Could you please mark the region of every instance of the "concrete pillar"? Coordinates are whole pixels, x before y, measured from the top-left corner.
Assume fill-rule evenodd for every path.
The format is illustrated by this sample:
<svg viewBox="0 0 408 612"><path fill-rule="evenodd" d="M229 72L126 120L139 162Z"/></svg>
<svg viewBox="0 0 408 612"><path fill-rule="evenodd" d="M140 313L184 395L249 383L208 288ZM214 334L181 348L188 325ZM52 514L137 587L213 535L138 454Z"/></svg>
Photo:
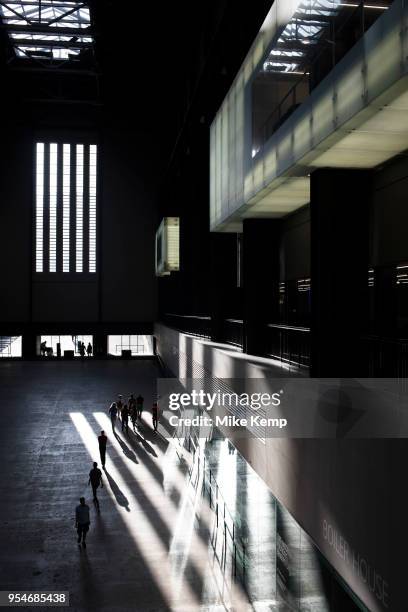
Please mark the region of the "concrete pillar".
<svg viewBox="0 0 408 612"><path fill-rule="evenodd" d="M22 359L34 359L40 355L40 336L30 333L23 333L22 342Z"/></svg>
<svg viewBox="0 0 408 612"><path fill-rule="evenodd" d="M243 283L244 305L244 351L250 354L263 355L265 351L266 324L277 321L279 301L278 287L279 283L279 260L280 226L279 220L263 219L245 219L243 225Z"/></svg>
<svg viewBox="0 0 408 612"><path fill-rule="evenodd" d="M94 357L107 357L107 345L108 339L106 334L94 334L93 339L93 353Z"/></svg>
<svg viewBox="0 0 408 612"><path fill-rule="evenodd" d="M367 372L364 354L361 348L361 337L366 331L368 320L369 219L369 208L372 184L370 171L334 169L318 169L311 176L311 250L312 376L321 377L351 377L364 376Z"/></svg>
<svg viewBox="0 0 408 612"><path fill-rule="evenodd" d="M211 235L211 295L210 299L211 317L211 339L215 342L221 342L223 339L223 326L225 318L232 318L237 316L236 303L238 299L237 284L237 237L235 233L215 233Z"/></svg>

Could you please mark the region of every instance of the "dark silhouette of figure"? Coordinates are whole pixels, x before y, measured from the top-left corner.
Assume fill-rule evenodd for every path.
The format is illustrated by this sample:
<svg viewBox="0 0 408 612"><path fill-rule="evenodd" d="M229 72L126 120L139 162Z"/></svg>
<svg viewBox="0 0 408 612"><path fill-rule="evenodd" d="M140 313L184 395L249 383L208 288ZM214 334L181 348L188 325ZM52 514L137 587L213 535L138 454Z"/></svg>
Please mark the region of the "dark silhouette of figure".
<svg viewBox="0 0 408 612"><path fill-rule="evenodd" d="M82 341L79 347L79 351L81 358L84 358L85 356L85 346L83 342Z"/></svg>
<svg viewBox="0 0 408 612"><path fill-rule="evenodd" d="M98 437L99 450L100 454L101 462L103 468L105 468L106 457L106 453L107 437L104 431L102 430L100 435Z"/></svg>
<svg viewBox="0 0 408 612"><path fill-rule="evenodd" d="M134 433L136 430L137 412L136 403L135 406L134 404L130 410L129 408L129 415L131 419Z"/></svg>
<svg viewBox="0 0 408 612"><path fill-rule="evenodd" d="M97 507L99 507L99 501L97 497L97 490L100 485L103 489L102 475L102 471L97 467L97 462L94 462L91 470L89 474L89 480L88 485L90 484L92 486L93 496L93 500Z"/></svg>
<svg viewBox="0 0 408 612"><path fill-rule="evenodd" d="M122 395L118 395L118 399L116 401L116 405L118 410L118 414L120 417L122 413L123 403L123 399L122 401L123 396Z"/></svg>
<svg viewBox="0 0 408 612"><path fill-rule="evenodd" d="M46 354L47 349L46 344L47 344L46 341L42 341L40 345L40 352L41 356L45 356Z"/></svg>
<svg viewBox="0 0 408 612"><path fill-rule="evenodd" d="M91 343L89 342L86 350L88 358L89 357L91 357L93 352L93 349Z"/></svg>
<svg viewBox="0 0 408 612"><path fill-rule="evenodd" d="M152 417L153 427L155 431L157 431L158 423L158 403L156 402L154 402L152 408Z"/></svg>
<svg viewBox="0 0 408 612"><path fill-rule="evenodd" d="M81 496L80 500L80 504L76 508L76 520L75 525L77 530L78 536L78 544L80 545L82 539L82 544L83 548L86 548L86 535L89 529L90 523L90 517L89 506L85 504L85 498Z"/></svg>
<svg viewBox="0 0 408 612"><path fill-rule="evenodd" d="M128 400L128 405L129 415L132 421L133 427L134 430L137 416L137 414L136 399L135 399L133 394L131 394Z"/></svg>
<svg viewBox="0 0 408 612"><path fill-rule="evenodd" d="M139 393L139 395L136 400L137 408L137 415L140 420L142 417L143 406L144 398Z"/></svg>
<svg viewBox="0 0 408 612"><path fill-rule="evenodd" d="M116 402L113 402L110 407L109 410L112 426L112 430L114 431L117 417L118 411Z"/></svg>
<svg viewBox="0 0 408 612"><path fill-rule="evenodd" d="M127 404L125 404L122 409L121 415L122 425L122 433L126 428L126 433L128 433L128 428L129 412Z"/></svg>

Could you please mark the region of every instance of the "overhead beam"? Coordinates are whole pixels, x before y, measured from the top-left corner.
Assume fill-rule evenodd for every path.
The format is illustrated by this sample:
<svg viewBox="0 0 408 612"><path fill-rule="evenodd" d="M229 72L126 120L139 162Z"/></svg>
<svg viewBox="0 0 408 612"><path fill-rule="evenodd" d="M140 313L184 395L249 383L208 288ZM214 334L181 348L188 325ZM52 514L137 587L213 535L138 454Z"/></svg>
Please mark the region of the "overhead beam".
<svg viewBox="0 0 408 612"><path fill-rule="evenodd" d="M29 23L31 23L29 19L30 18L25 17L25 15L18 12L8 5L8 3L3 1L0 1L0 6L2 6L8 10L8 11L12 12L15 16L24 21L26 21ZM8 19L8 17L4 16L2 16L6 19Z"/></svg>
<svg viewBox="0 0 408 612"><path fill-rule="evenodd" d="M48 22L48 25L50 25L58 22L73 14L83 8L85 8L88 6L84 3L82 3L77 6L69 10L52 20Z"/></svg>
<svg viewBox="0 0 408 612"><path fill-rule="evenodd" d="M54 36L59 35L65 35L73 37L75 36L82 37L95 37L96 33L89 28L78 28L56 27L50 27L38 24L34 25L25 26L1 24L0 28L5 29L10 33L40 34L46 34Z"/></svg>
<svg viewBox="0 0 408 612"><path fill-rule="evenodd" d="M39 47L44 48L45 51L48 48L53 48L80 49L84 49L92 47L96 43L92 42L58 41L23 39L15 39L11 38L14 48L19 47Z"/></svg>

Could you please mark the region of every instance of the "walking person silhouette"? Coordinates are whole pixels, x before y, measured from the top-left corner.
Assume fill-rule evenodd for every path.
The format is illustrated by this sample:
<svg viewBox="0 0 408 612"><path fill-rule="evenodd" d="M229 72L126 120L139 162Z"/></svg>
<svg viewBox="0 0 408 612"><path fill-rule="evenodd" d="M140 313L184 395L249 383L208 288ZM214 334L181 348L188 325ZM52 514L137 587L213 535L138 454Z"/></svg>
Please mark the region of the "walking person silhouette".
<svg viewBox="0 0 408 612"><path fill-rule="evenodd" d="M85 502L85 498L81 496L80 500L80 504L76 508L75 526L77 530L78 538L78 545L81 545L81 540L83 548L86 548L86 535L89 529L90 523L90 517L89 506Z"/></svg>
<svg viewBox="0 0 408 612"><path fill-rule="evenodd" d="M103 489L102 473L98 466L97 462L93 462L93 467L89 473L89 478L88 485L92 485L93 496L93 500L98 510L99 508L99 501L97 497L97 490L100 485Z"/></svg>
<svg viewBox="0 0 408 612"><path fill-rule="evenodd" d="M113 431L115 430L115 426L117 417L118 411L116 403L117 402L113 402L110 407L109 409L109 413L111 418L112 430Z"/></svg>
<svg viewBox="0 0 408 612"><path fill-rule="evenodd" d="M102 466L103 470L105 468L106 456L106 451L107 441L108 439L104 431L102 430L100 435L98 437L98 442L101 461Z"/></svg>

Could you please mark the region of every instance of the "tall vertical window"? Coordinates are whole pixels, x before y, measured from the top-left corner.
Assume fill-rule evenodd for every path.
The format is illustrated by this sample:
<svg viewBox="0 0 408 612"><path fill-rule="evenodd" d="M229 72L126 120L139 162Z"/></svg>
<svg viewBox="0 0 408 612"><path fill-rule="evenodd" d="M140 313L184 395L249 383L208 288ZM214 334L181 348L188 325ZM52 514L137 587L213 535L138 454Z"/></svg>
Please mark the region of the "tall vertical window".
<svg viewBox="0 0 408 612"><path fill-rule="evenodd" d="M58 167L57 169L58 157L58 144L50 144L49 177L49 272L56 272L57 240L57 175Z"/></svg>
<svg viewBox="0 0 408 612"><path fill-rule="evenodd" d="M44 227L44 218L43 220L44 212L44 143L37 143L37 147L36 154L37 158L36 163L36 239L35 237L36 245L36 259L35 257L36 272L43 272L43 249Z"/></svg>
<svg viewBox="0 0 408 612"><path fill-rule="evenodd" d="M97 179L97 149L96 145L91 145L90 148L89 171L89 272L96 272L96 201Z"/></svg>
<svg viewBox="0 0 408 612"><path fill-rule="evenodd" d="M83 272L83 219L84 189L84 145L77 145L76 150L76 272Z"/></svg>
<svg viewBox="0 0 408 612"><path fill-rule="evenodd" d="M70 272L70 221L71 217L70 212L71 190L71 148L70 144L64 144L63 147L63 272Z"/></svg>
<svg viewBox="0 0 408 612"><path fill-rule="evenodd" d="M36 173L35 184L36 188L35 203L35 272L40 273L44 272L57 273L96 273L97 231L97 145L90 144L49 143L38 142L36 146Z"/></svg>

